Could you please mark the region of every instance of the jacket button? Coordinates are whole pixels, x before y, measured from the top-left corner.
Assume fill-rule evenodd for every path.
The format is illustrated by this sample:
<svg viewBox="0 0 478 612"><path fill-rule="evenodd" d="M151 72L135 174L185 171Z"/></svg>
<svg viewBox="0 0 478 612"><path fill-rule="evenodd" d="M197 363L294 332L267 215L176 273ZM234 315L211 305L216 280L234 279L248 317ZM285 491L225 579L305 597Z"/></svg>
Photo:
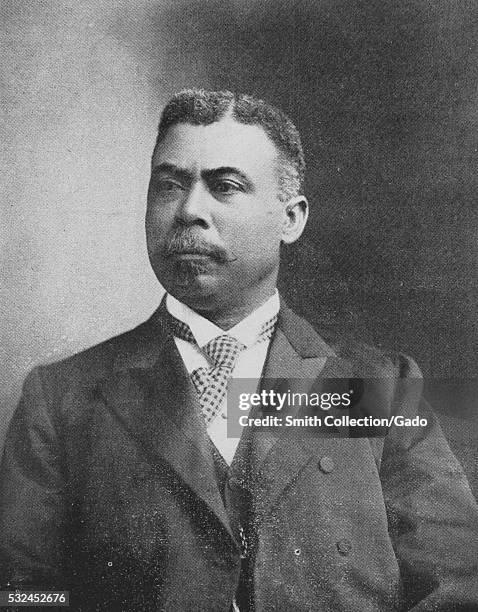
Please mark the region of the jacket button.
<svg viewBox="0 0 478 612"><path fill-rule="evenodd" d="M327 456L325 456L321 458L319 462L319 466L320 470L324 473L329 473L333 471L335 466L334 467L334 462L332 458Z"/></svg>
<svg viewBox="0 0 478 612"><path fill-rule="evenodd" d="M337 548L339 553L344 556L348 556L351 553L352 549L352 544L350 540L344 538L344 539L339 540L337 543Z"/></svg>

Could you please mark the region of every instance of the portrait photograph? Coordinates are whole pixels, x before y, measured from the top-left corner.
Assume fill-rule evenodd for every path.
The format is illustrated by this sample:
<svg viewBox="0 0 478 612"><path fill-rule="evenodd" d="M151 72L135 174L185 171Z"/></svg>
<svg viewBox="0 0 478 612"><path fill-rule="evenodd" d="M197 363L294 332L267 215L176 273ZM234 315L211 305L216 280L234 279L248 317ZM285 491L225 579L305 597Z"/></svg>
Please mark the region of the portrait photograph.
<svg viewBox="0 0 478 612"><path fill-rule="evenodd" d="M475 612L478 608L478 7L472 0L119 0L4 0L0 1L2 146L0 382L0 607L11 610L50 607L86 612Z"/></svg>

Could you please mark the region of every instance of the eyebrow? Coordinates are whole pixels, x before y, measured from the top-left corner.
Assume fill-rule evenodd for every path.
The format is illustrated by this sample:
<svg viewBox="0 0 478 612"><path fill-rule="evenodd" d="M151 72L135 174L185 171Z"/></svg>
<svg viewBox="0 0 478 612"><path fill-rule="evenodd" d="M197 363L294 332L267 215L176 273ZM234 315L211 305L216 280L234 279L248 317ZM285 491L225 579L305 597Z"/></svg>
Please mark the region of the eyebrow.
<svg viewBox="0 0 478 612"><path fill-rule="evenodd" d="M226 174L234 174L244 182L249 189L253 189L253 184L250 178L241 170L235 167L229 166L221 166L221 167L210 169L206 169L201 172L201 176L204 180L209 181ZM193 180L194 174L187 170L170 163L165 162L155 166L152 170L152 176L163 173L168 173L187 181Z"/></svg>
<svg viewBox="0 0 478 612"><path fill-rule="evenodd" d="M154 176L163 173L168 173L183 179L188 180L192 180L193 176L192 173L173 164L167 163L162 163L152 168L152 176Z"/></svg>

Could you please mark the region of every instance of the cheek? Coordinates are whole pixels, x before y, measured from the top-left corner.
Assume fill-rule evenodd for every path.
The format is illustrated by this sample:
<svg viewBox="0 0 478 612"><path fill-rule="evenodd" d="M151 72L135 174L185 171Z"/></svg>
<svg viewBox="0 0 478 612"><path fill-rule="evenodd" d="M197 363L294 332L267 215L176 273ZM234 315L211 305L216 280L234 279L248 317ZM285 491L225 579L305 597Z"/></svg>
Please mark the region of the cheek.
<svg viewBox="0 0 478 612"><path fill-rule="evenodd" d="M154 213L147 211L145 219L145 225L146 235L147 239L151 239L158 234L160 226L156 217Z"/></svg>
<svg viewBox="0 0 478 612"><path fill-rule="evenodd" d="M156 214L147 214L145 222L145 230L147 249L149 256L153 256L160 255L165 234L165 231L163 223Z"/></svg>
<svg viewBox="0 0 478 612"><path fill-rule="evenodd" d="M145 224L147 235L156 236L162 235L167 230L171 223L174 215L170 207L156 205L153 203L147 207L145 219Z"/></svg>
<svg viewBox="0 0 478 612"><path fill-rule="evenodd" d="M261 237L269 242L280 242L282 223L282 219L277 207L271 207L263 212L260 217L252 221L250 225L257 236Z"/></svg>
<svg viewBox="0 0 478 612"><path fill-rule="evenodd" d="M245 260L254 259L263 259L269 254L278 252L281 238L280 223L277 219L277 215L262 214L259 218L250 216L243 219L240 223L224 228L227 235L227 241L232 249L236 251L236 254L242 253Z"/></svg>

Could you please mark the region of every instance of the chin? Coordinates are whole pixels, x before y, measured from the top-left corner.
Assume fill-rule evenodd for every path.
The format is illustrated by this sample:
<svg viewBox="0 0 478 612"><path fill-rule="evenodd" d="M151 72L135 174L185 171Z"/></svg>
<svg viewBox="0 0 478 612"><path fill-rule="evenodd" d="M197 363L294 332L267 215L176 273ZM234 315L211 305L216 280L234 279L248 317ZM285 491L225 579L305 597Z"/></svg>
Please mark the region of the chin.
<svg viewBox="0 0 478 612"><path fill-rule="evenodd" d="M217 279L208 274L200 273L181 275L176 276L170 283L162 283L166 290L177 299L194 309L199 308L205 308L216 303L218 292L220 295L220 284Z"/></svg>

